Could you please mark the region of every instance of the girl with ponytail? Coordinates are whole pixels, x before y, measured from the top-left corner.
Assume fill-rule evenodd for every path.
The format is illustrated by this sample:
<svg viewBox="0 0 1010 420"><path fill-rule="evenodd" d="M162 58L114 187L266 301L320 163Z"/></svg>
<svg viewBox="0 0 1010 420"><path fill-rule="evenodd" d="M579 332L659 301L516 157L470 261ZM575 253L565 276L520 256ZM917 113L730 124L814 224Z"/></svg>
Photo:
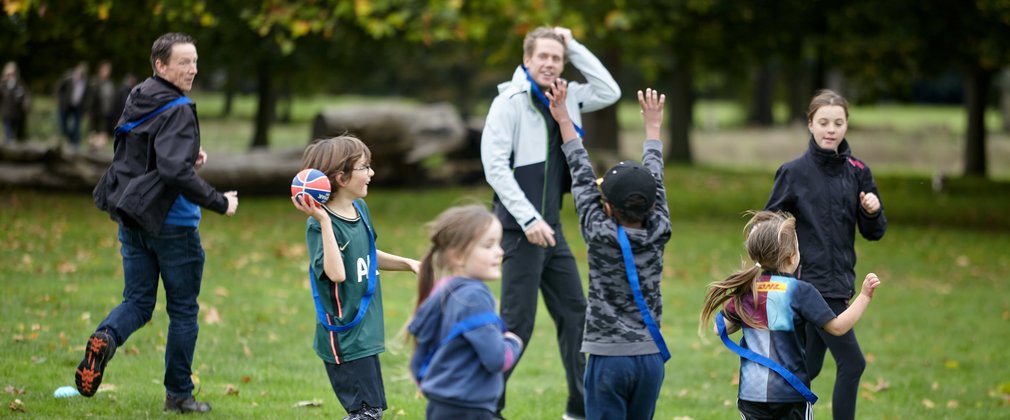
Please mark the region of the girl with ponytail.
<svg viewBox="0 0 1010 420"><path fill-rule="evenodd" d="M447 209L429 224L430 246L421 263L418 275L418 300L413 319L407 329L416 341L416 347L410 363L411 372L428 401L426 418L446 418L491 419L504 386L503 372L515 365L524 345L519 337L506 330L496 311L495 299L484 283L501 277L501 263L504 252L501 247L502 225L494 215L481 205L470 205Z"/></svg>
<svg viewBox="0 0 1010 420"><path fill-rule="evenodd" d="M744 229L746 249L751 262L724 280L710 284L702 308L699 321L699 334L718 311L726 333L732 333L743 328L744 334L739 346L749 353L756 353L788 371L805 386L797 387L784 375L741 354L738 405L742 418L812 418L812 403L802 390L809 391L810 382L805 363L804 338L802 332L808 323L834 336L840 336L850 331L866 310L880 281L874 273L866 274L861 292L845 311L836 316L820 294L811 284L797 280L794 274L801 260L796 232L796 221L789 213L761 211L754 214Z"/></svg>

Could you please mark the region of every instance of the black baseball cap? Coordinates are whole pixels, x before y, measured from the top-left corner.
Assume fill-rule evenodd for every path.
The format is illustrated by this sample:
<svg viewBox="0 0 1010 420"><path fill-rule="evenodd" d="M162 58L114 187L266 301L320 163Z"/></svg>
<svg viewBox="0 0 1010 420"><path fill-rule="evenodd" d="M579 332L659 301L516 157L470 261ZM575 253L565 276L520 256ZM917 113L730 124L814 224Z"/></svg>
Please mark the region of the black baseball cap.
<svg viewBox="0 0 1010 420"><path fill-rule="evenodd" d="M648 211L655 203L657 187L655 179L649 170L634 160L626 160L618 163L604 174L600 187L606 201L619 210L632 211ZM644 200L644 206L640 201L632 205L626 201L634 195L640 195Z"/></svg>

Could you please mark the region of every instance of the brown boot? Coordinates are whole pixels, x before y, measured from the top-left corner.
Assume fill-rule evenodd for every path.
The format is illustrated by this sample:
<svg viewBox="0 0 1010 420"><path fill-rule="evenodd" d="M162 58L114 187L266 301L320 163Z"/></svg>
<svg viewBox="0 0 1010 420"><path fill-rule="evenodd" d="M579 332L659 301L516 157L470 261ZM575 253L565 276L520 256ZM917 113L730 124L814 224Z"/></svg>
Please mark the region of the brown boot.
<svg viewBox="0 0 1010 420"><path fill-rule="evenodd" d="M183 413L182 414L193 412L211 412L211 406L209 403L197 401L192 395L185 398L176 398L166 393L164 408L165 412Z"/></svg>

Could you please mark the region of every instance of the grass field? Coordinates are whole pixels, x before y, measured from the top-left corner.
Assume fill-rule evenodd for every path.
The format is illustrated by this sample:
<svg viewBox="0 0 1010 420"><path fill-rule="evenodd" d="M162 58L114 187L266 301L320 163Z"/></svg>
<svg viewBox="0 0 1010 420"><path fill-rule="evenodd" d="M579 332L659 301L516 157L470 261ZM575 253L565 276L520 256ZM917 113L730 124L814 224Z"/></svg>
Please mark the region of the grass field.
<svg viewBox="0 0 1010 420"><path fill-rule="evenodd" d="M882 242L857 241L858 273L877 272L884 283L857 329L868 363L859 400L859 419L977 419L1010 418L1010 298L1005 285L1010 272L1010 183L955 179L943 196L932 193L927 178L877 175L891 226ZM122 276L114 225L83 196L0 190L0 315L5 322L0 323L0 415L33 418L131 418L160 416L164 390L161 384L167 319L162 298L152 322L122 346L107 369L106 388L93 398L54 399L51 392L61 385L71 385L88 334L120 300ZM232 220L205 211L201 232L208 262L203 283L200 338L194 365L200 398L214 403L214 412L202 418L340 418L344 413L329 387L321 362L310 349L314 318L307 276L303 218L285 198L247 197ZM773 179L770 172L671 167L666 177L675 232L665 255L663 331L672 353L657 410L657 419L735 419L737 359L713 337L703 340L696 334L697 311L706 285L736 269L742 257L741 211L763 206ZM375 189L368 198L379 233L379 248L395 253L418 257L424 249L423 224L448 205L467 199L488 200L489 189L482 187L416 191ZM557 419L561 414L566 393L551 322L542 307L532 342L510 385L507 417L515 419ZM424 405L406 369L411 349L400 332L411 312L416 292L412 276L387 272L382 280L386 312L387 351L381 357L389 403L388 418L421 419ZM822 399L814 408L818 418L829 418L834 365L830 360L812 388ZM565 208L565 232L585 274L585 251L569 201ZM304 401L318 407L294 407Z"/></svg>

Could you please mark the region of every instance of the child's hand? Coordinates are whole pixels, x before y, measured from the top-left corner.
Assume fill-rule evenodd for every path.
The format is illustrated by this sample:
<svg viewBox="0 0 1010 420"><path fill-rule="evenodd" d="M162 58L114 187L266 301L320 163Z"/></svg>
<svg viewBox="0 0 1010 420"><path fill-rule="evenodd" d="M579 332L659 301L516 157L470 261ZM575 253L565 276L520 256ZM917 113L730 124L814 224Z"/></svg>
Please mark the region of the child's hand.
<svg viewBox="0 0 1010 420"><path fill-rule="evenodd" d="M872 215L876 213L880 210L880 202L878 197L874 193L870 192L860 192L860 203L862 207L868 214Z"/></svg>
<svg viewBox="0 0 1010 420"><path fill-rule="evenodd" d="M861 293L869 298L872 298L874 291L880 284L880 280L875 273L869 273L865 276L861 292Z"/></svg>
<svg viewBox="0 0 1010 420"><path fill-rule="evenodd" d="M648 88L644 91L638 90L638 98L645 125L647 139L658 139L663 117L663 110L665 103L665 94L660 94L655 90Z"/></svg>
<svg viewBox="0 0 1010 420"><path fill-rule="evenodd" d="M570 117L565 103L567 92L567 81L558 77L549 90L544 94L550 101L549 108L552 115L556 121L560 124L570 123Z"/></svg>
<svg viewBox="0 0 1010 420"><path fill-rule="evenodd" d="M519 348L521 349L523 348L525 343L523 341L519 336L514 333L510 331L503 332L503 336L508 339L514 340L515 342L519 344Z"/></svg>
<svg viewBox="0 0 1010 420"><path fill-rule="evenodd" d="M328 223L330 222L328 214L321 204L306 194L299 194L291 198L292 202L297 209L307 215L316 219L321 223Z"/></svg>

